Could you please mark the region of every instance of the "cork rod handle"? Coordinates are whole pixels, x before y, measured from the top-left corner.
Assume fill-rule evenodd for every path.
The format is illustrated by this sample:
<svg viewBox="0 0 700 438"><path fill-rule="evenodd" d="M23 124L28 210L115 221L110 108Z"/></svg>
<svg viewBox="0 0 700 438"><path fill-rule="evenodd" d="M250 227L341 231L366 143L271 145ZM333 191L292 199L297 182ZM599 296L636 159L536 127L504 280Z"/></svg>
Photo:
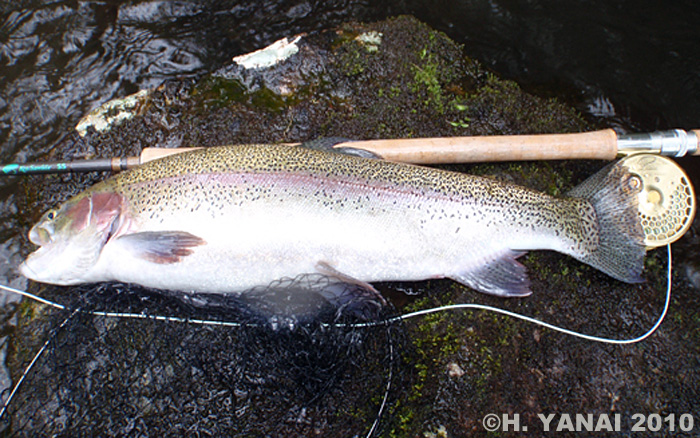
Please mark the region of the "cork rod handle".
<svg viewBox="0 0 700 438"><path fill-rule="evenodd" d="M433 164L504 161L575 159L592 159L613 160L617 154L617 136L612 129L582 133L531 135L464 137L371 140L342 143L334 147L350 147L368 150L377 154L386 160L420 164ZM191 148L165 149L145 148L140 157L142 163L173 154L195 149Z"/></svg>
<svg viewBox="0 0 700 438"><path fill-rule="evenodd" d="M346 146L369 150L388 160L406 162L417 164L433 164L502 161L575 159L592 159L613 160L617 154L617 134L611 129L582 133L505 136L460 137L358 141L340 144L335 147Z"/></svg>
<svg viewBox="0 0 700 438"><path fill-rule="evenodd" d="M202 149L198 147L170 148L154 148L149 147L143 149L140 155L140 165L150 161L168 156L198 149Z"/></svg>

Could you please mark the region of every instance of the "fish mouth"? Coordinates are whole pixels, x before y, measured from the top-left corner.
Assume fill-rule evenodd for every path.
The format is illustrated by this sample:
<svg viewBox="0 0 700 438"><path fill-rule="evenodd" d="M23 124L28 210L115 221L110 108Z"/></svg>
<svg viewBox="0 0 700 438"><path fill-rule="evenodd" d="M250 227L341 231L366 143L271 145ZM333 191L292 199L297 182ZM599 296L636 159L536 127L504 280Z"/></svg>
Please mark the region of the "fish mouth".
<svg viewBox="0 0 700 438"><path fill-rule="evenodd" d="M62 264L56 265L56 260L46 260L46 251L43 251L48 247L42 247L32 253L17 267L20 274L29 280L42 283L64 286L78 284L82 282L81 277L85 271L78 269L74 269L76 263L71 263L69 268Z"/></svg>
<svg viewBox="0 0 700 438"><path fill-rule="evenodd" d="M59 278L55 278L57 273L52 269L55 265L56 261L51 259L55 245L43 245L28 255L24 261L19 265L18 270L25 278L37 282L58 284Z"/></svg>
<svg viewBox="0 0 700 438"><path fill-rule="evenodd" d="M23 275L26 278L30 280L36 281L40 281L36 272L29 266L28 261L29 260L26 260L19 265L18 270L22 276Z"/></svg>

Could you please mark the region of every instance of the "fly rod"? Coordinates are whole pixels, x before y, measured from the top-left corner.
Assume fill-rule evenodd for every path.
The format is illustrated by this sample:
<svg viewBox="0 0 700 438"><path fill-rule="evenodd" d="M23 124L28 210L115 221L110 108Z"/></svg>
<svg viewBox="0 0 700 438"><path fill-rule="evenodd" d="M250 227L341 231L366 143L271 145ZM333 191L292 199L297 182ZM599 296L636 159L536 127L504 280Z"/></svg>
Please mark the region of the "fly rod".
<svg viewBox="0 0 700 438"><path fill-rule="evenodd" d="M436 164L505 161L550 160L571 159L593 159L612 160L621 155L631 155L637 153L650 153L675 157L690 155L700 156L700 130L685 131L680 129L647 133L618 135L612 128L593 132L561 134L522 135L398 139L389 139L354 141L337 144L333 147L348 147L367 150L387 160L417 164ZM18 175L102 171L122 171L161 157L191 150L196 148L145 148L139 157L124 157L63 162L31 163L0 165L0 175Z"/></svg>

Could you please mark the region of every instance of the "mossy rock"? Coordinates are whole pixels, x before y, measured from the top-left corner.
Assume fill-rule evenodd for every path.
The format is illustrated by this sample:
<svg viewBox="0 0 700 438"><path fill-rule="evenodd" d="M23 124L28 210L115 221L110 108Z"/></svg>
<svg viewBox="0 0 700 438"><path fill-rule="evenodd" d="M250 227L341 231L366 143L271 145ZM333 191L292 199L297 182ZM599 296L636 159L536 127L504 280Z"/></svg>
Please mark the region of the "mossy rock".
<svg viewBox="0 0 700 438"><path fill-rule="evenodd" d="M610 346L574 338L504 316L479 310L452 311L412 319L365 333L364 329L329 331L318 323L298 326L293 330L208 328L149 320L111 320L60 311L39 312L28 307L18 314L18 328L7 356L14 382L44 340L57 333L44 360L39 361L10 409L13 432L24 436L39 428L45 434L178 434L199 431L221 435L258 436L350 436L367 434L381 411L375 436L488 436L480 421L487 413L517 413L528 430L519 436L541 436L537 413L622 413L627 419L634 413L691 413L699 419L697 359L700 340L699 296L682 283L674 292L669 318L656 336L638 345ZM465 55L461 46L417 20L404 16L376 23L353 23L300 38L296 55L266 70L246 71L234 63L196 80L169 81L153 91L134 117L106 131L69 135L54 151L54 159L99 156L135 155L144 147L215 146L220 144L298 142L331 135L357 139L572 132L590 128L576 111L561 102L530 95L513 82L499 78ZM532 279L532 297L506 300L479 294L448 280L377 285L401 313L452 303L481 303L528 315L579 331L611 337L634 337L652 325L663 307L665 257L662 252L649 253L645 284L623 284L555 252L534 252L523 258ZM444 166L451 169L493 175L560 196L603 164L594 162L559 162ZM125 310L162 308L178 316L190 308L136 287L108 286L73 288L41 288L42 296L92 309L96 302ZM69 175L25 180L28 196L21 211L41 212L100 179L104 175ZM19 221L27 226L36 219L34 214Z"/></svg>

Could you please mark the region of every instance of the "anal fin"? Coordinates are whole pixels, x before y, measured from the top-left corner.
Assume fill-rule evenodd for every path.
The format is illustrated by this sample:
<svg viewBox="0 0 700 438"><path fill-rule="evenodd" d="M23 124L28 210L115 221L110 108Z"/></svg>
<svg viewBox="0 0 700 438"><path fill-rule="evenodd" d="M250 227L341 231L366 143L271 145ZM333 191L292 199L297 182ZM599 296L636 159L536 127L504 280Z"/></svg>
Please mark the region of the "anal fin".
<svg viewBox="0 0 700 438"><path fill-rule="evenodd" d="M454 275L448 277L452 279L476 290L480 292L503 297L523 297L531 294L530 283L525 267L515 259L526 253L509 250L478 269Z"/></svg>
<svg viewBox="0 0 700 438"><path fill-rule="evenodd" d="M204 240L199 237L187 232L179 231L163 231L161 232L142 232L130 234L118 237L118 241L126 246L131 253L135 256L154 263L161 264L170 264L178 262L192 253L194 247L206 244Z"/></svg>

